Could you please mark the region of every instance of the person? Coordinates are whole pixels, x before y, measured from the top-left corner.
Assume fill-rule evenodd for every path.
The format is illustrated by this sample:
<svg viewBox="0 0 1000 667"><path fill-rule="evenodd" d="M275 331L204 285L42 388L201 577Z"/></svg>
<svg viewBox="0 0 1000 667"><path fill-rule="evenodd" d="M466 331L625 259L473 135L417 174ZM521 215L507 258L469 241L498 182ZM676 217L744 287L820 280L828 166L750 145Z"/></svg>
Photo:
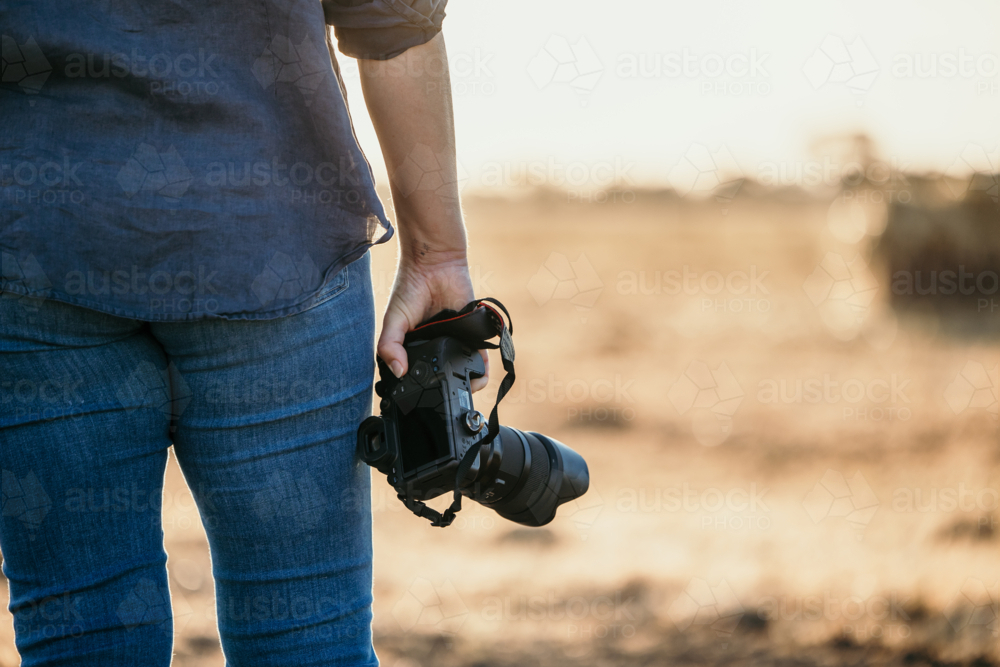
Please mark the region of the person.
<svg viewBox="0 0 1000 667"><path fill-rule="evenodd" d="M3 69L0 86L0 440L0 539L18 650L25 665L168 665L173 633L160 507L168 450L171 446L197 504L211 550L219 631L227 665L377 665L371 639L372 553L369 471L353 454L357 425L371 411L375 325L369 249L397 234L400 258L376 350L398 376L407 371L404 332L443 308L459 308L474 298L458 192L447 55L441 31L446 0L284 0L142 3L119 0L11 0L0 5ZM391 178L395 231L376 195L371 170L355 138L328 24L334 27L340 52L359 59L362 90Z"/></svg>

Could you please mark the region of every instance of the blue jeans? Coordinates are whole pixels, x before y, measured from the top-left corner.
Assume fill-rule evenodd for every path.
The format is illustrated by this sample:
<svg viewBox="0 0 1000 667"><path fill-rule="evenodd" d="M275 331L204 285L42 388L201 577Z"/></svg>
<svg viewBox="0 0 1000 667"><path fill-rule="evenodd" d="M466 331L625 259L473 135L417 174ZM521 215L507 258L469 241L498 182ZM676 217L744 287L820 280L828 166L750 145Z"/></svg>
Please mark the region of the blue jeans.
<svg viewBox="0 0 1000 667"><path fill-rule="evenodd" d="M167 453L171 444L203 519L211 550L219 629L227 665L378 665L371 643L372 559L369 470L354 454L356 426L369 413L374 366L374 312L369 259L367 254L337 274L320 304L296 315L265 321L208 320L153 324L108 315L52 301L0 298L0 540L18 649L25 665L169 665L172 651L172 623L160 508Z"/></svg>

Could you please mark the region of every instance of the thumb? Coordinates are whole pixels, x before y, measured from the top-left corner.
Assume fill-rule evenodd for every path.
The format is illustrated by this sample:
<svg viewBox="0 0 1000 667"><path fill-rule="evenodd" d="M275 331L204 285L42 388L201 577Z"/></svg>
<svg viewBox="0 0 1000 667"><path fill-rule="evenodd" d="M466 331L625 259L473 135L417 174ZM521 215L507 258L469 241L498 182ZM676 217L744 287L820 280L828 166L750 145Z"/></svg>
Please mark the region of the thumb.
<svg viewBox="0 0 1000 667"><path fill-rule="evenodd" d="M407 356L403 343L405 335L409 328L409 323L405 315L396 309L391 309L386 312L383 322L382 331L377 346L378 355L390 368L397 378L402 377L408 370Z"/></svg>

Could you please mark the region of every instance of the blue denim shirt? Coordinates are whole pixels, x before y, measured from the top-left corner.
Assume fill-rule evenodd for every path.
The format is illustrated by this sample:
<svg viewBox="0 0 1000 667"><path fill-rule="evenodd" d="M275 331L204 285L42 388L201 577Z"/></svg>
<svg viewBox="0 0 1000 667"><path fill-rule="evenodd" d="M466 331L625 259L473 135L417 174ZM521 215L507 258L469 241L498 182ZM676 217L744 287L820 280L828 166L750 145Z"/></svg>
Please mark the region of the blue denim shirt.
<svg viewBox="0 0 1000 667"><path fill-rule="evenodd" d="M268 319L303 311L343 288L346 266L393 232L374 190L371 170L356 141L326 24L334 25L341 51L357 58L386 59L431 39L440 30L446 0L177 0L148 3L123 0L7 0L0 5L0 289L4 297L49 298L129 318L151 321L177 321L203 318Z"/></svg>

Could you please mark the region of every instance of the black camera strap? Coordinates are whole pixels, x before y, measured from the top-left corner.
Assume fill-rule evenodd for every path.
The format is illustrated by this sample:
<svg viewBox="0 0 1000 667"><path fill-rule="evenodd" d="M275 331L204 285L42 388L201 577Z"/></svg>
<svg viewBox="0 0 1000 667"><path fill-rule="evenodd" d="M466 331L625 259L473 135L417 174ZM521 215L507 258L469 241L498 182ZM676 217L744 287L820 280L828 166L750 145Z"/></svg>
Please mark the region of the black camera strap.
<svg viewBox="0 0 1000 667"><path fill-rule="evenodd" d="M416 515L429 520L433 526L446 527L452 523L462 504L460 484L485 445L489 445L499 433L498 406L514 384L515 378L514 362L515 354L512 338L512 321L509 313L502 303L489 297L472 301L459 311L444 310L406 334L405 343L445 336L457 338L472 349L499 349L505 374L498 390L496 402L489 417L486 433L468 448L460 462L455 477L456 481L453 501L443 514L407 494L398 494L399 499ZM488 304L496 305L506 317L506 321L494 307ZM489 341L499 336L499 344Z"/></svg>

